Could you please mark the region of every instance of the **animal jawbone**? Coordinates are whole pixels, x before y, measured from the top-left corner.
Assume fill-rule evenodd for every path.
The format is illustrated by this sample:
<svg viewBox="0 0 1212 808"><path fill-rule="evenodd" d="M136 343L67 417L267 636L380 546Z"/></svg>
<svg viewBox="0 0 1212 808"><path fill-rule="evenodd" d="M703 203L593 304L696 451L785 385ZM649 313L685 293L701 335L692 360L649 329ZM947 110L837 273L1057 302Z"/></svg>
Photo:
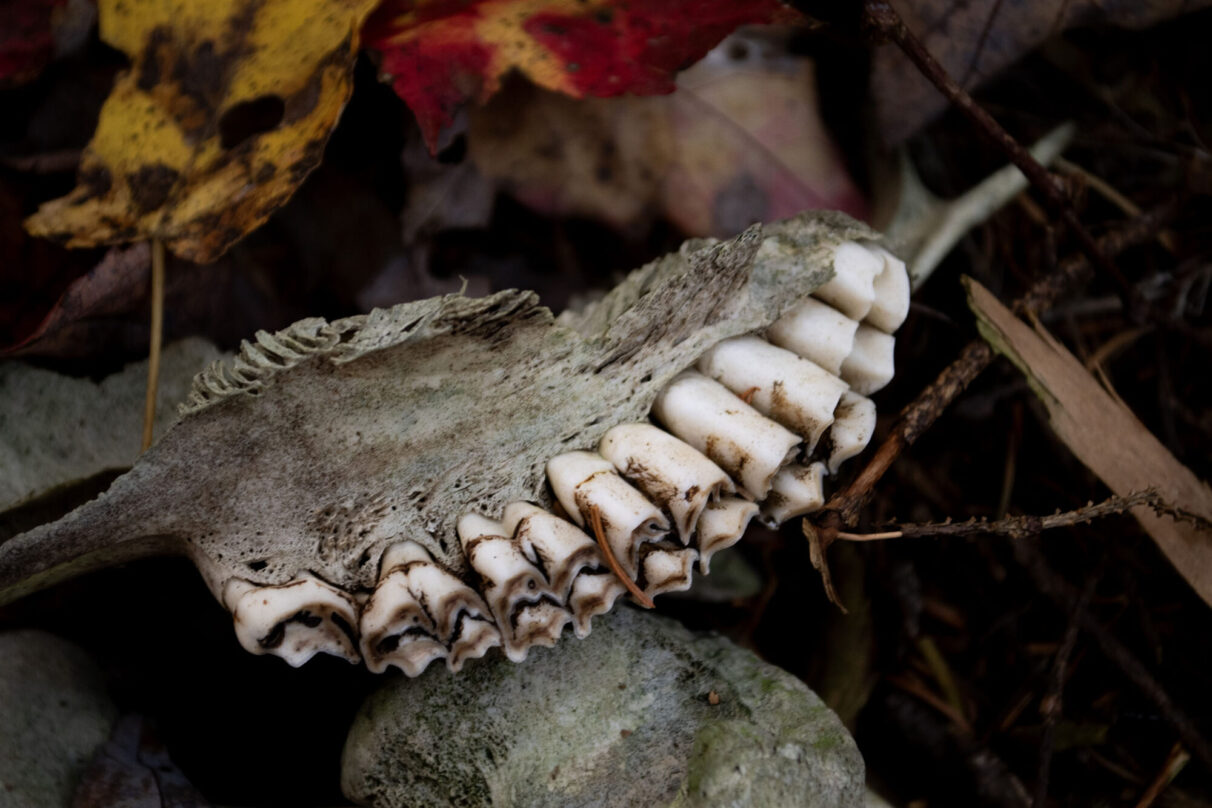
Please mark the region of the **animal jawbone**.
<svg viewBox="0 0 1212 808"><path fill-rule="evenodd" d="M875 233L838 214L807 214L720 242L696 242L635 272L599 302L555 320L529 293L505 292L478 301L451 295L331 323L314 318L246 344L235 361L200 373L181 422L105 494L59 521L0 545L0 602L89 567L81 560L174 550L193 557L215 595L231 611L242 647L299 665L317 653L332 653L380 672L393 665L412 677L440 658L454 671L498 645L511 660L522 661L533 645L552 646L569 624L580 638L629 588L610 571L615 564L645 596L687 589L696 564L706 574L712 555L739 541L753 518L773 526L822 507L825 479L866 446L875 428L874 392L891 380L893 332L906 317L910 287L904 265L877 245Z"/></svg>

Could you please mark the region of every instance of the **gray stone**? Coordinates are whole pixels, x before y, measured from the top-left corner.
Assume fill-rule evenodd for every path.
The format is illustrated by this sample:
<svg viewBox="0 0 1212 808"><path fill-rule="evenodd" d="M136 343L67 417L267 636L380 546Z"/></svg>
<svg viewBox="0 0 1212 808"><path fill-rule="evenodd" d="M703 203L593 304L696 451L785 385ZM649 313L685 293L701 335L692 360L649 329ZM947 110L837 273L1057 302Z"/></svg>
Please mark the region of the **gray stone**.
<svg viewBox="0 0 1212 808"><path fill-rule="evenodd" d="M23 630L0 633L0 808L64 808L70 804L78 782L94 754L107 741L118 712L108 697L101 673L84 651L64 640L41 631Z"/></svg>
<svg viewBox="0 0 1212 808"><path fill-rule="evenodd" d="M623 607L595 621L593 635L580 642L566 638L554 648L532 650L529 661L515 665L496 655L471 665L456 677L435 666L416 679L395 678L365 702L348 736L343 758L342 786L349 799L370 806L514 806L568 808L577 806L780 807L858 808L864 801L864 765L854 742L833 713L799 680L716 635L694 634L671 620Z"/></svg>

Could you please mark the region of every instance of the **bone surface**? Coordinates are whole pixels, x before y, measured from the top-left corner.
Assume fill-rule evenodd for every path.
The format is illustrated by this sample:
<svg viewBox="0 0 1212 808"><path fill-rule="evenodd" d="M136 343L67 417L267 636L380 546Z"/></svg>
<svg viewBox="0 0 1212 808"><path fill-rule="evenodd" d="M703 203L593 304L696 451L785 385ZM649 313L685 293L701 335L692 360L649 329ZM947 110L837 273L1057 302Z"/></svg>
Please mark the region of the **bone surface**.
<svg viewBox="0 0 1212 808"><path fill-rule="evenodd" d="M547 580L550 591L563 603L567 600L574 579L581 570L598 568L603 564L597 546L593 539L574 525L530 503L519 502L508 505L504 514L503 527L520 545L532 547Z"/></svg>
<svg viewBox="0 0 1212 808"><path fill-rule="evenodd" d="M620 425L609 430L598 445L599 453L625 477L636 485L655 505L669 509L682 544L688 543L696 522L707 502L723 493L733 494L736 488L725 472L698 450L655 426L640 423Z"/></svg>
<svg viewBox="0 0 1212 808"><path fill-rule="evenodd" d="M732 392L742 396L757 410L801 436L809 453L813 450L822 433L828 428L841 395L847 388L846 383L814 363L754 336L746 336L723 341L708 351L698 362L698 368L703 374L720 382Z"/></svg>
<svg viewBox="0 0 1212 808"><path fill-rule="evenodd" d="M651 598L668 592L685 591L691 587L694 563L699 555L697 549L678 547L648 547L642 559L642 575L644 582L644 593Z"/></svg>
<svg viewBox="0 0 1212 808"><path fill-rule="evenodd" d="M561 505L582 526L593 525L592 512L596 509L607 544L626 573L634 579L638 571L638 551L641 543L659 540L668 532L670 525L660 509L619 476L610 462L596 453L578 451L558 455L547 462L548 478Z"/></svg>
<svg viewBox="0 0 1212 808"><path fill-rule="evenodd" d="M767 329L766 336L771 343L792 351L798 355L813 362L835 375L840 375L843 362L852 350L854 335L859 323L821 301L809 297L799 303Z"/></svg>

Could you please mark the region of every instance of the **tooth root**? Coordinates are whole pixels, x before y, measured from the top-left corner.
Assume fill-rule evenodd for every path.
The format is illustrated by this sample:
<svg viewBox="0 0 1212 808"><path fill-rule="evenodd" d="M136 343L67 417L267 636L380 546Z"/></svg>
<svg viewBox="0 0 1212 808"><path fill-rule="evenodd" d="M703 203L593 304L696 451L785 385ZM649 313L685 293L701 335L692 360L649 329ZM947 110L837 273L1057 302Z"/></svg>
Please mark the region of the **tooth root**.
<svg viewBox="0 0 1212 808"><path fill-rule="evenodd" d="M591 633L591 618L610 611L616 599L625 593L627 589L612 572L584 572L574 580L569 600L569 606L573 615L575 635L582 640Z"/></svg>
<svg viewBox="0 0 1212 808"><path fill-rule="evenodd" d="M763 499L774 474L794 456L800 438L782 426L766 418L721 384L694 371L687 371L675 378L658 396L653 406L653 414L678 437L706 455L732 477L754 499Z"/></svg>
<svg viewBox="0 0 1212 808"><path fill-rule="evenodd" d="M883 388L894 377L894 358L895 337L863 323L857 330L852 351L843 364L842 377L853 391L861 395L869 395Z"/></svg>
<svg viewBox="0 0 1212 808"><path fill-rule="evenodd" d="M547 465L548 477L561 505L581 526L592 525L590 514L596 508L600 517L602 529L608 545L624 571L634 579L638 571L638 549L640 544L659 540L669 531L669 522L658 508L618 475L611 464L599 455L588 452L569 452L551 459Z"/></svg>
<svg viewBox="0 0 1212 808"><path fill-rule="evenodd" d="M245 649L254 654L273 654L281 657L294 667L300 666L317 653L329 653L356 664L360 659L354 634L358 621L358 605L351 596L319 579L305 575L285 584L273 586L259 586L234 578L225 585L224 602L232 612L238 640Z"/></svg>
<svg viewBox="0 0 1212 808"><path fill-rule="evenodd" d="M505 653L513 661L523 661L531 644L551 644L571 615L555 603L543 575L524 554L519 543L511 538L506 538L507 532L503 524L475 514L465 514L459 518L456 528L466 557L473 568L485 581L485 599L496 621ZM561 619L549 607L564 613Z"/></svg>
<svg viewBox="0 0 1212 808"><path fill-rule="evenodd" d="M530 647L535 646L551 647L557 642L563 629L573 618L571 613L565 608L552 600L545 598L534 603L519 605L514 615L512 628L513 642L505 644L505 651L508 658L515 662L521 662L525 660Z"/></svg>
<svg viewBox="0 0 1212 808"><path fill-rule="evenodd" d="M737 497L724 497L718 502L709 504L700 517L697 528L700 573L707 574L710 560L715 553L732 546L737 543L744 534L749 522L758 512L758 506L751 501Z"/></svg>
<svg viewBox="0 0 1212 808"><path fill-rule="evenodd" d="M682 544L687 544L700 514L708 501L736 491L731 479L705 455L677 438L650 424L637 423L615 426L604 435L599 445L599 453L623 475L639 487L653 503L670 511Z"/></svg>
<svg viewBox="0 0 1212 808"><path fill-rule="evenodd" d="M904 262L884 249L877 246L876 250L884 260L884 269L874 278L874 300L865 320L871 325L887 333L893 333L905 320L909 310L911 290L910 280Z"/></svg>
<svg viewBox="0 0 1212 808"><path fill-rule="evenodd" d="M869 314L874 298L874 278L884 270L884 257L874 250L856 242L844 242L835 251L833 266L835 273L831 280L817 289L813 294L853 320L861 321Z"/></svg>
<svg viewBox="0 0 1212 808"><path fill-rule="evenodd" d="M841 463L863 451L873 436L876 423L876 412L874 403L869 399L848 390L842 397L835 415L835 420L830 432L831 449L828 460L829 473L836 473Z"/></svg>
<svg viewBox="0 0 1212 808"><path fill-rule="evenodd" d="M859 323L824 303L809 297L798 304L767 329L766 336L769 341L815 363L825 370L835 375L840 375L843 362L853 349L854 335Z"/></svg>
<svg viewBox="0 0 1212 808"><path fill-rule="evenodd" d="M599 567L602 563L596 542L576 526L530 503L516 502L505 507L503 528L522 545L532 547L542 564L551 592L561 602L567 601L573 580L582 569Z"/></svg>
<svg viewBox="0 0 1212 808"><path fill-rule="evenodd" d="M694 562L699 556L698 551L693 548L676 548L654 547L646 549L642 561L642 566L645 594L652 597L668 592L685 591L691 587Z"/></svg>
<svg viewBox="0 0 1212 808"><path fill-rule="evenodd" d="M776 527L790 519L819 510L824 504L823 479L827 471L823 463L817 462L809 465L793 464L783 469L775 476L770 493L761 506L762 521L770 527Z"/></svg>
<svg viewBox="0 0 1212 808"><path fill-rule="evenodd" d="M746 398L755 409L802 436L810 453L833 419L833 414L841 395L847 388L846 383L812 362L754 336L743 336L722 341L706 352L698 361L698 369L738 395L748 394Z"/></svg>
<svg viewBox="0 0 1212 808"><path fill-rule="evenodd" d="M363 656L372 672L380 672L393 663L410 676L416 676L434 659L446 657L449 666L461 666L464 660L481 655L491 646L500 642L498 633L495 643L490 642L492 634L496 634L487 605L474 590L435 562L427 550L415 542L407 541L392 545L382 554L380 582L363 610L361 626ZM475 628L474 623L482 624L488 631Z"/></svg>

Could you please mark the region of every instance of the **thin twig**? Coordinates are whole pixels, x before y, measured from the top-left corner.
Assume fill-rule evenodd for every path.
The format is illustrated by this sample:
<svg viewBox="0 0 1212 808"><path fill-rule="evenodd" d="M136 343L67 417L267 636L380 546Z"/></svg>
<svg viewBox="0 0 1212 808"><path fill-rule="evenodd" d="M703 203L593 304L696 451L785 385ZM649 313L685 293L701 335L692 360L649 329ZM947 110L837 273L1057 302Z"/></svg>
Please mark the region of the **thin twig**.
<svg viewBox="0 0 1212 808"><path fill-rule="evenodd" d="M1074 612L1079 596L1075 589L1050 568L1037 548L1027 538L1012 542L1015 558L1029 574L1039 591L1051 599L1064 613L1075 614L1083 630L1093 638L1101 650L1156 707L1163 718L1176 732L1188 749L1208 767L1212 767L1212 746L1199 730L1196 724L1170 697L1161 685L1123 644L1087 610L1079 613Z"/></svg>
<svg viewBox="0 0 1212 808"><path fill-rule="evenodd" d="M1137 803L1135 808L1150 808L1162 791L1186 765L1190 758L1190 753L1185 750L1180 743L1176 742L1171 749L1161 770Z"/></svg>
<svg viewBox="0 0 1212 808"><path fill-rule="evenodd" d="M1194 523L1212 531L1212 524L1198 515L1175 507L1165 500L1156 489L1151 488L1125 496L1113 496L1103 501L1072 510L1045 516L1028 515L1009 517L994 521L974 518L958 523L949 520L941 523L909 524L901 525L896 530L865 534L838 531L834 534L837 540L862 542L867 541L928 536L955 536L994 535L1012 538L1023 538L1036 535L1046 530L1086 523L1102 518L1124 514L1139 506L1149 506L1156 514Z"/></svg>
<svg viewBox="0 0 1212 808"><path fill-rule="evenodd" d="M589 504L589 521L594 535L605 559L611 570L624 585L630 593L644 608L651 609L655 607L654 603L624 571L607 542L602 524L600 511L596 505Z"/></svg>
<svg viewBox="0 0 1212 808"><path fill-rule="evenodd" d="M896 43L918 69L941 93L976 125L977 130L1005 152L1009 158L1044 196L1077 238L1083 252L1092 263L1116 282L1126 303L1136 299L1132 286L1081 223L1070 201L1046 169L981 107L970 96L950 75L908 28L894 8L885 0L866 0L863 17L869 27Z"/></svg>
<svg viewBox="0 0 1212 808"><path fill-rule="evenodd" d="M146 451L151 445L153 438L159 375L163 326L165 273L165 250L163 242L157 238L152 243L151 320L148 374L142 440L142 451Z"/></svg>

